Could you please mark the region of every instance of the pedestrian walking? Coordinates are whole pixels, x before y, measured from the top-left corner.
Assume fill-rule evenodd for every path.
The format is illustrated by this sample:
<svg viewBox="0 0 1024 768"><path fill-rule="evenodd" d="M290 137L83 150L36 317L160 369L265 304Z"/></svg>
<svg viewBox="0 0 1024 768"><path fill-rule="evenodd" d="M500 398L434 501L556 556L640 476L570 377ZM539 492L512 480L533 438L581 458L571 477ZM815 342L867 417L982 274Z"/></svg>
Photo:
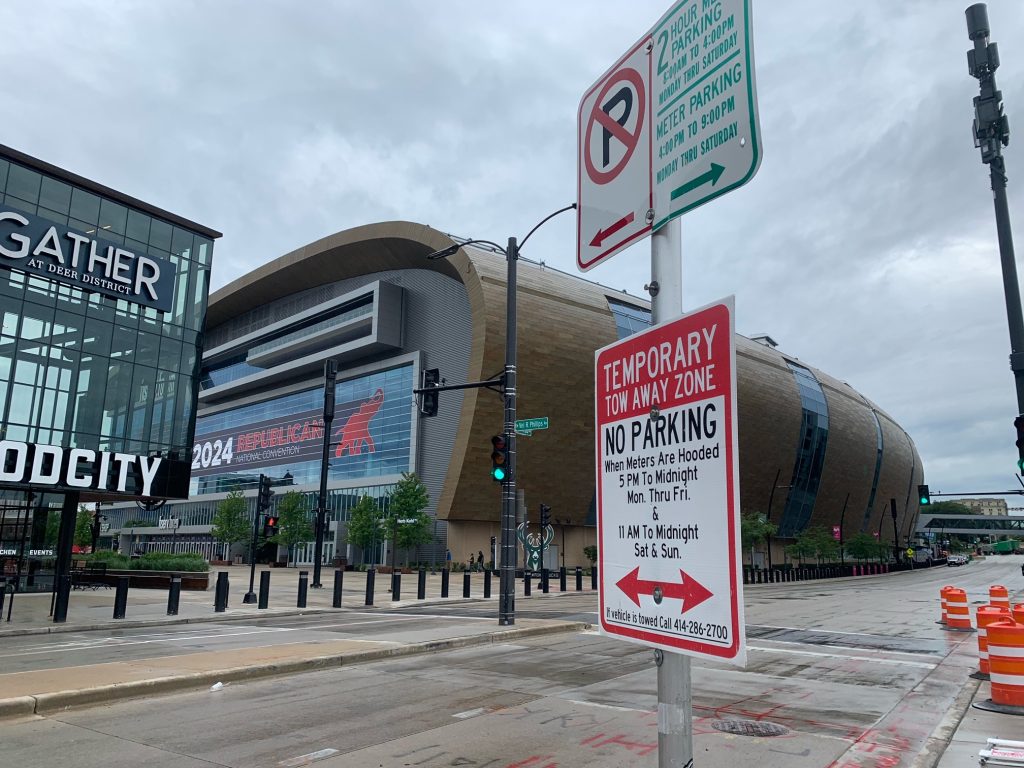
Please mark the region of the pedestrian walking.
<svg viewBox="0 0 1024 768"><path fill-rule="evenodd" d="M481 571L485 570L485 565L484 556L482 550L478 550L477 562ZM1024 568L1021 569L1024 571Z"/></svg>
<svg viewBox="0 0 1024 768"><path fill-rule="evenodd" d="M469 568L470 572L475 570L474 563L474 556L471 554L469 558Z"/></svg>

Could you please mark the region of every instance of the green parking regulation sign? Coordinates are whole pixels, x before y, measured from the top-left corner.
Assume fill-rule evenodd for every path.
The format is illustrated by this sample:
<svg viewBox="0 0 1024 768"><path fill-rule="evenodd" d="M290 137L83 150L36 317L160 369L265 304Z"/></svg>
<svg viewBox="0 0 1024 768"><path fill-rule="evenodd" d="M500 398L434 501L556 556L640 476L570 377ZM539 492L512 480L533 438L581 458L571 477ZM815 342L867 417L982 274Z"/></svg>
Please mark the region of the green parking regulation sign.
<svg viewBox="0 0 1024 768"><path fill-rule="evenodd" d="M654 178L654 230L684 213L747 183L758 170L762 154L757 106L750 18L750 0L688 0L676 4L651 30L653 68L650 98L652 129L652 171Z"/></svg>

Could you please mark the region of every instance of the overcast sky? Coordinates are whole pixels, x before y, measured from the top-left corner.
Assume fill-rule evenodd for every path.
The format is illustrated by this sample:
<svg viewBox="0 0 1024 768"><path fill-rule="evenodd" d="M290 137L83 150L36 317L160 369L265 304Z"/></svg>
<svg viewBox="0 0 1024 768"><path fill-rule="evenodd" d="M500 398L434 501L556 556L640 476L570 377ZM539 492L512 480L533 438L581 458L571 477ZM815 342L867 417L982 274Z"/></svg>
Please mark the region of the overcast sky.
<svg viewBox="0 0 1024 768"><path fill-rule="evenodd" d="M583 92L671 7L663 1L345 2L8 0L0 6L5 121L1 142L218 230L212 281L215 289L276 257L330 233L372 222L404 218L459 235L505 241L576 198L576 111ZM734 293L740 334L769 333L786 352L847 382L892 415L916 441L932 491L990 491L1016 488L1013 419L1017 411L989 180L970 136L977 82L967 74L966 0L860 0L841 4L808 0L753 0L753 33L763 155L759 173L748 185L682 217L684 306L691 309ZM1013 131L1023 131L1024 81L1024 2L993 0L988 5L993 38L1001 47L998 78ZM565 214L532 237L523 255L575 273L575 221ZM587 273L587 277L640 296L649 279L649 240ZM1007 159L1010 211L1024 252L1023 133L1012 133Z"/></svg>

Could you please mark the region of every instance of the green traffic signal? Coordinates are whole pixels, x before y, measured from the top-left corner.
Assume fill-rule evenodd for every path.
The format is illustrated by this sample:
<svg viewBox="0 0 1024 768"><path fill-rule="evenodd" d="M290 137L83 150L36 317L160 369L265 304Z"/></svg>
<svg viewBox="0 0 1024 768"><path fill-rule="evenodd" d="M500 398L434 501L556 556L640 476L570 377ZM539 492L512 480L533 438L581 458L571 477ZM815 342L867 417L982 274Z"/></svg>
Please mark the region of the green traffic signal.
<svg viewBox="0 0 1024 768"><path fill-rule="evenodd" d="M919 501L920 506L930 505L930 490L927 484L918 485Z"/></svg>
<svg viewBox="0 0 1024 768"><path fill-rule="evenodd" d="M492 478L497 481L504 481L506 474L506 470L502 467L494 467L492 470Z"/></svg>

